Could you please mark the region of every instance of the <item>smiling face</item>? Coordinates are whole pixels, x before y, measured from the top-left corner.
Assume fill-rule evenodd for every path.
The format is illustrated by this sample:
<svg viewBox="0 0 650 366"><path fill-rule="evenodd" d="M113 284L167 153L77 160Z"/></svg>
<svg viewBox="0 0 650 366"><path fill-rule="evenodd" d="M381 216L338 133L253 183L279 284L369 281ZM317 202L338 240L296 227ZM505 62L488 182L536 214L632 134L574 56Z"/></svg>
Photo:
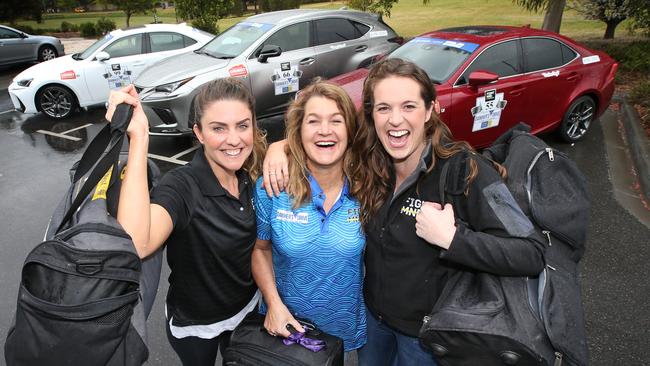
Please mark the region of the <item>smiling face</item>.
<svg viewBox="0 0 650 366"><path fill-rule="evenodd" d="M348 137L345 118L334 100L321 96L311 96L305 105L304 115L301 125L301 142L307 156L307 166L312 172L317 169L321 169L335 167L341 168L343 159L348 145Z"/></svg>
<svg viewBox="0 0 650 366"><path fill-rule="evenodd" d="M224 99L213 102L206 106L200 120L200 126L194 125L194 133L205 148L205 153L208 161L218 178L223 173L231 175L241 168L253 150L254 136L253 118L252 113L247 104L241 101Z"/></svg>
<svg viewBox="0 0 650 366"><path fill-rule="evenodd" d="M400 76L391 76L377 82L374 89L373 96L374 104L372 108L372 116L377 135L382 145L395 163L412 163L418 161L426 143L425 125L431 116L432 107L427 108L424 100L422 99L420 85L413 79Z"/></svg>

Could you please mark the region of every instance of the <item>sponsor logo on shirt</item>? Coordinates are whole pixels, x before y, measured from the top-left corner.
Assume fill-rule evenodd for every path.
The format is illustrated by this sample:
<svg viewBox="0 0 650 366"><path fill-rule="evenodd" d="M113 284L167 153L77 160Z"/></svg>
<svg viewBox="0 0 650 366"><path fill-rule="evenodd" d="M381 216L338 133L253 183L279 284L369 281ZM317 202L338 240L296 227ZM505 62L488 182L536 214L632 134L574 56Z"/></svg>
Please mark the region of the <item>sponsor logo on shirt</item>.
<svg viewBox="0 0 650 366"><path fill-rule="evenodd" d="M306 224L309 222L308 217L308 213L304 212L300 213L295 213L291 211L284 210L278 209L276 219L281 221Z"/></svg>
<svg viewBox="0 0 650 366"><path fill-rule="evenodd" d="M354 208L352 209L348 209L347 212L347 222L350 223L355 222L359 222L360 209L358 208Z"/></svg>
<svg viewBox="0 0 650 366"><path fill-rule="evenodd" d="M418 214L422 205L422 201L421 200L416 198L408 197L405 201L404 205L401 207L400 212L401 214L414 217Z"/></svg>

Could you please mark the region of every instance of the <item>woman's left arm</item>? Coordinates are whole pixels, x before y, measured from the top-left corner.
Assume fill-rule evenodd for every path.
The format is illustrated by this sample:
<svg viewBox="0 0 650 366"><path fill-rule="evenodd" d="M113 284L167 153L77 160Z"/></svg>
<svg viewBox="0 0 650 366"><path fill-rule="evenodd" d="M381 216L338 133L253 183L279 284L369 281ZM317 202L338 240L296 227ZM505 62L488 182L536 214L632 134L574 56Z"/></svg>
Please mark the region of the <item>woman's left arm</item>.
<svg viewBox="0 0 650 366"><path fill-rule="evenodd" d="M454 209L448 204L444 208L437 204L426 203L418 215L416 227L419 236L431 243L443 248L440 257L475 269L500 275L537 275L544 267L544 240L535 230L534 226L522 211L496 171L485 161L476 157L470 157L476 160L478 167L478 174L470 185L468 195L459 195L454 201L459 210L464 211L466 222L454 219Z"/></svg>

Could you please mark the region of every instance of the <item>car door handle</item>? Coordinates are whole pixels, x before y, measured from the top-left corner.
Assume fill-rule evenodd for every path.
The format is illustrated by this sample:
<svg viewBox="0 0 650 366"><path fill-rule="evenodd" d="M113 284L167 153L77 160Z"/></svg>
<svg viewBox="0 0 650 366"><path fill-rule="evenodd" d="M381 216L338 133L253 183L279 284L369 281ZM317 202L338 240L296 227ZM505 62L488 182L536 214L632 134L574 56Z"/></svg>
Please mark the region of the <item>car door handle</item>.
<svg viewBox="0 0 650 366"><path fill-rule="evenodd" d="M579 80L580 76L578 73L574 72L571 72L566 78L567 81L574 81Z"/></svg>
<svg viewBox="0 0 650 366"><path fill-rule="evenodd" d="M355 48L355 52L362 52L368 49L368 46L366 45L360 45L362 46L358 46Z"/></svg>
<svg viewBox="0 0 650 366"><path fill-rule="evenodd" d="M299 62L299 64L304 66L313 64L315 61L315 59L311 57L303 59Z"/></svg>
<svg viewBox="0 0 650 366"><path fill-rule="evenodd" d="M521 87L519 88L514 89L510 92L510 96L512 96L514 97L522 95L523 91L527 88Z"/></svg>

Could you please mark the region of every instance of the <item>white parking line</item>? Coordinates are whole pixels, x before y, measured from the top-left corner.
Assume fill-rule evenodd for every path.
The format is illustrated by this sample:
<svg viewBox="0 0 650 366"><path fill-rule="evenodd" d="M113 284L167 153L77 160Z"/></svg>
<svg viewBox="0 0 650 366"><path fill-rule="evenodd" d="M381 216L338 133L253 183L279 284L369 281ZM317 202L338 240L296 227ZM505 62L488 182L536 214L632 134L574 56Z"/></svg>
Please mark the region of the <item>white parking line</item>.
<svg viewBox="0 0 650 366"><path fill-rule="evenodd" d="M64 134L55 133L50 131L42 130L37 130L36 132L44 134L53 136L70 140L75 141L79 141L82 139L76 137L64 135Z"/></svg>
<svg viewBox="0 0 650 366"><path fill-rule="evenodd" d="M196 150L201 146L199 145L198 145L187 149L171 157L173 159L177 159L182 156Z"/></svg>
<svg viewBox="0 0 650 366"><path fill-rule="evenodd" d="M180 165L184 165L188 163L187 161L180 160L172 157L172 158L154 154L150 153L148 155L150 158L164 161Z"/></svg>
<svg viewBox="0 0 650 366"><path fill-rule="evenodd" d="M63 134L67 134L71 132L85 128L93 125L90 123L87 124L76 128L74 128L60 133Z"/></svg>
<svg viewBox="0 0 650 366"><path fill-rule="evenodd" d="M12 109L13 110L9 110L0 112L0 115L16 111Z"/></svg>

